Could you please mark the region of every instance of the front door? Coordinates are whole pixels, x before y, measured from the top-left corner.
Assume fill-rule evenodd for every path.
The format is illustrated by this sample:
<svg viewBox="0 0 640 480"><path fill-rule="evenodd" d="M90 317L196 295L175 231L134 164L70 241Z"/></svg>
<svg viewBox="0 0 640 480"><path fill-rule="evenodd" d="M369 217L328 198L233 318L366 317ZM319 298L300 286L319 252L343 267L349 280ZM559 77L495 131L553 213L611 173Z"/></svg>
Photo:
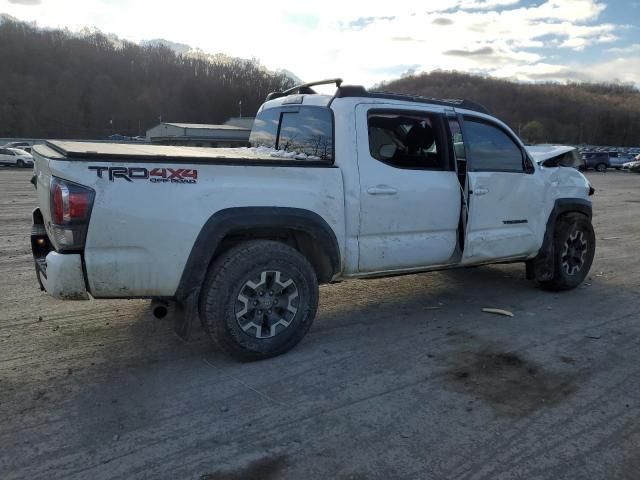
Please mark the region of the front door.
<svg viewBox="0 0 640 480"><path fill-rule="evenodd" d="M465 148L467 155L469 216L467 222L465 248L462 263L468 264L527 256L540 248L545 229L544 206L544 184L539 171L510 131L501 125L478 117L465 116L462 129Z"/></svg>
<svg viewBox="0 0 640 480"><path fill-rule="evenodd" d="M401 110L385 106L359 105L356 110L358 164L360 185L359 272L403 270L428 266L448 264L456 249L461 200L460 187L449 155L442 117L439 113L419 110Z"/></svg>

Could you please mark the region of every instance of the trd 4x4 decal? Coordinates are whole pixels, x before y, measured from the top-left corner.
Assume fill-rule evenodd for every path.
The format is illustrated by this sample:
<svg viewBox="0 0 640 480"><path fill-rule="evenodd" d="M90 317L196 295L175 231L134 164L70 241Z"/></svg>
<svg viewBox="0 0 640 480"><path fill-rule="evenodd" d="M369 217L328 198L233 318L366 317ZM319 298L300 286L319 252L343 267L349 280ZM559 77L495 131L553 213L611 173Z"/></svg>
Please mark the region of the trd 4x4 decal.
<svg viewBox="0 0 640 480"><path fill-rule="evenodd" d="M102 173L107 172L108 180L113 181L117 179L123 179L130 182L137 180L148 180L153 183L184 183L193 184L197 183L198 173L197 169L190 169L162 167L158 167L150 169L143 167L118 167L96 166L89 166L88 169L96 171L98 178L104 178Z"/></svg>

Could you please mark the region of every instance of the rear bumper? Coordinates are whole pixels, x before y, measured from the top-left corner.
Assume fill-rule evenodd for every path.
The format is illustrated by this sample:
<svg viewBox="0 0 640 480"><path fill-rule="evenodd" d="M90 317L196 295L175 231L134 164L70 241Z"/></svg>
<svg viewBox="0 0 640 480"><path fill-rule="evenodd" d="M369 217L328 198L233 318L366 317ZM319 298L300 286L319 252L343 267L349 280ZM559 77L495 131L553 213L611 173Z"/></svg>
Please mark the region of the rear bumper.
<svg viewBox="0 0 640 480"><path fill-rule="evenodd" d="M86 286L82 263L82 254L61 254L51 250L50 244L42 220L42 216L38 208L33 211L33 223L31 241L36 274L40 287L53 297L66 300L88 300L89 296Z"/></svg>
<svg viewBox="0 0 640 480"><path fill-rule="evenodd" d="M35 260L36 264L36 272L40 283L42 287L47 293L56 298L67 300L88 300L89 296L85 284L82 266L81 254L61 254L54 252L50 252L46 257Z"/></svg>

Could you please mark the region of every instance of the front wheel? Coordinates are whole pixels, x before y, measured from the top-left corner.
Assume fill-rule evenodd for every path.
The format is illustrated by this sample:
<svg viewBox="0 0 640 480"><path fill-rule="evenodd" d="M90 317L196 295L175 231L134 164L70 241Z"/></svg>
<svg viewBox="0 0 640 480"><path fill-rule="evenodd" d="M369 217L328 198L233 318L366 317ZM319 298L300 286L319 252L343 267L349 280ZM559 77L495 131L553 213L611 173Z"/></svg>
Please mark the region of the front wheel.
<svg viewBox="0 0 640 480"><path fill-rule="evenodd" d="M23 160L19 159L18 161L17 159L17 167L20 168L24 168L25 166L25 162L24 164Z"/></svg>
<svg viewBox="0 0 640 480"><path fill-rule="evenodd" d="M600 163L596 165L595 169L599 172L604 172L608 169L607 168L606 164L602 163Z"/></svg>
<svg viewBox="0 0 640 480"><path fill-rule="evenodd" d="M552 280L541 282L542 287L556 291L572 289L576 287L586 278L594 258L596 243L595 234L590 220L582 214L572 213L560 218L556 226L554 238L554 275Z"/></svg>
<svg viewBox="0 0 640 480"><path fill-rule="evenodd" d="M214 342L231 355L243 361L257 360L282 354L295 346L308 331L314 319L318 304L318 285L315 271L307 259L295 249L283 243L269 240L256 240L242 243L225 252L210 268L200 296L200 314L203 325Z"/></svg>

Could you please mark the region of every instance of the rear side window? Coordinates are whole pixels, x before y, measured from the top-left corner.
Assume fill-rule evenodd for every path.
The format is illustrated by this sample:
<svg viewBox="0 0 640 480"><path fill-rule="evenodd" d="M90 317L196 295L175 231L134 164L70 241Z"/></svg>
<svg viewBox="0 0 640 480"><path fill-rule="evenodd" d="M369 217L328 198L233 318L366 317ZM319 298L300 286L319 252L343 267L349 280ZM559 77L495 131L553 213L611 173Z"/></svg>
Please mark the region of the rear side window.
<svg viewBox="0 0 640 480"><path fill-rule="evenodd" d="M523 172L523 154L520 148L504 131L497 127L484 122L465 118L464 127L465 143L469 151L472 171L492 171Z"/></svg>
<svg viewBox="0 0 640 480"><path fill-rule="evenodd" d="M333 162L333 118L330 110L323 107L301 107L286 107L263 110L256 117L249 141L252 147L264 147L297 154L295 158Z"/></svg>

